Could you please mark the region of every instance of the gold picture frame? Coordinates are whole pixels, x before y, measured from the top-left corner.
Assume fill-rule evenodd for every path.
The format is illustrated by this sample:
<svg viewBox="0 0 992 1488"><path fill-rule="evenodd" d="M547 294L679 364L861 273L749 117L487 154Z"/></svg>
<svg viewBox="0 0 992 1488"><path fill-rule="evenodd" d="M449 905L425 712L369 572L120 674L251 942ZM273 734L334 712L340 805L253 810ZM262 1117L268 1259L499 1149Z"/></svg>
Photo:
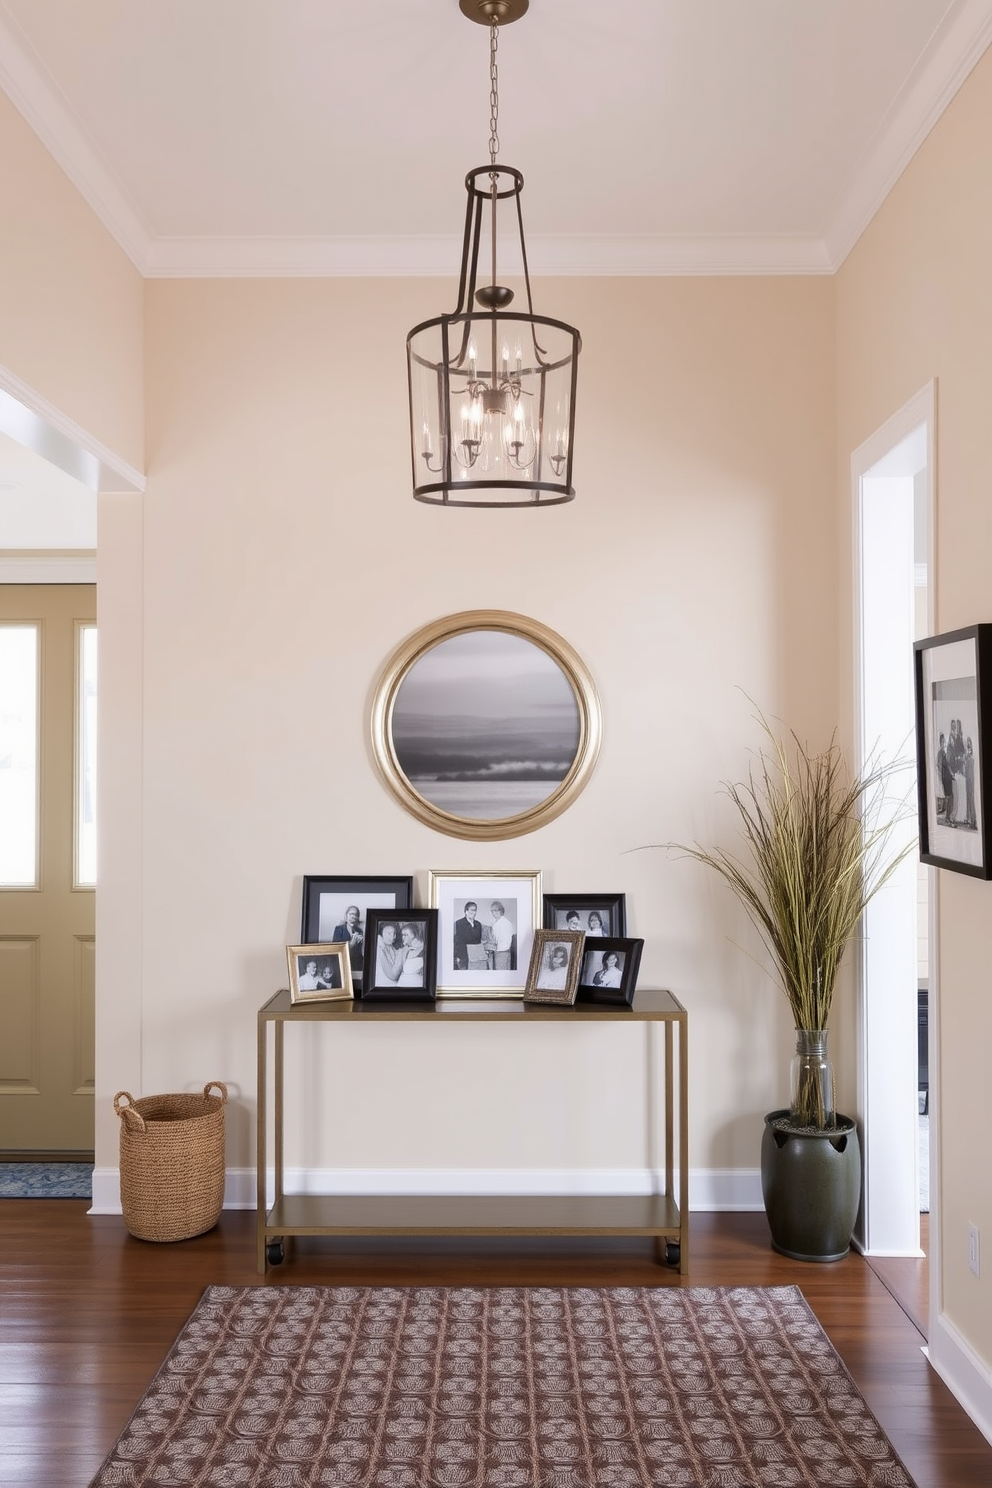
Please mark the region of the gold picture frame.
<svg viewBox="0 0 992 1488"><path fill-rule="evenodd" d="M446 835L481 841L506 839L534 831L562 813L585 787L597 760L602 736L601 706L593 678L580 657L562 637L542 623L510 611L482 610L458 613L429 623L404 641L387 661L376 687L370 718L372 752L383 780L397 801L419 821Z"/></svg>
<svg viewBox="0 0 992 1488"><path fill-rule="evenodd" d="M354 994L348 941L290 945L286 947L291 1003L343 1000L353 1000Z"/></svg>
<svg viewBox="0 0 992 1488"><path fill-rule="evenodd" d="M527 979L523 996L525 1002L572 1005L576 1000L585 934L581 931L538 929L535 933Z"/></svg>
<svg viewBox="0 0 992 1488"><path fill-rule="evenodd" d="M429 905L438 911L437 998L519 999L523 997L534 938L540 925L542 875L540 870L431 871L428 876Z"/></svg>

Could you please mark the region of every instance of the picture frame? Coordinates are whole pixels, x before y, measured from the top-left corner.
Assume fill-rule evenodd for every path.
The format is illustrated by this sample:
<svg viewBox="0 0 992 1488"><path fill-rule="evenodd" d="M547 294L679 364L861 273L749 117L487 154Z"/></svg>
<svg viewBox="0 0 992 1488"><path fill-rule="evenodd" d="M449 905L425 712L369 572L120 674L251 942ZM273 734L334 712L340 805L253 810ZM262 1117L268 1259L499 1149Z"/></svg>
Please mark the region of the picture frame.
<svg viewBox="0 0 992 1488"><path fill-rule="evenodd" d="M305 875L303 880L301 941L305 943L348 941L353 984L361 988L364 972L365 921L369 910L373 908L404 910L412 905L412 876L400 877L337 875ZM352 928L351 923L351 909L358 909L357 921Z"/></svg>
<svg viewBox="0 0 992 1488"><path fill-rule="evenodd" d="M625 894L547 894L543 895L543 923L545 928L579 930L594 937L626 937L626 915Z"/></svg>
<svg viewBox="0 0 992 1488"><path fill-rule="evenodd" d="M982 623L914 642L914 672L916 711L917 776L920 852L921 862L988 880L992 875L987 833L988 812L992 806L992 740L985 739L992 717L992 624Z"/></svg>
<svg viewBox="0 0 992 1488"><path fill-rule="evenodd" d="M575 1002L582 959L582 949L585 938L584 932L541 928L535 932L528 973L523 996L525 1002L571 1005Z"/></svg>
<svg viewBox="0 0 992 1488"><path fill-rule="evenodd" d="M576 1002L620 1006L633 1004L639 965L644 943L643 939L625 937L591 938L587 936L584 942L576 998Z"/></svg>
<svg viewBox="0 0 992 1488"><path fill-rule="evenodd" d="M409 909L400 914L388 910L370 909L367 916L367 947L361 996L363 1001L402 1002L433 1002L436 994L437 970L437 933L438 913L437 909Z"/></svg>
<svg viewBox="0 0 992 1488"><path fill-rule="evenodd" d="M540 870L454 871L431 870L428 877L429 905L438 910L437 998L522 998L535 932L539 926L542 876ZM501 914L494 915L494 905L500 905Z"/></svg>
<svg viewBox="0 0 992 1488"><path fill-rule="evenodd" d="M567 808L587 783L598 756L602 733L601 707L593 678L580 657L561 636L536 620L507 611L481 610L458 613L429 623L406 639L389 658L377 683L371 714L372 751L383 782L402 807L425 824L450 836L482 841L512 838L543 826Z"/></svg>
<svg viewBox="0 0 992 1488"><path fill-rule="evenodd" d="M303 943L286 947L290 997L293 1004L323 1001L352 1000L354 993L348 942L326 942L322 943Z"/></svg>

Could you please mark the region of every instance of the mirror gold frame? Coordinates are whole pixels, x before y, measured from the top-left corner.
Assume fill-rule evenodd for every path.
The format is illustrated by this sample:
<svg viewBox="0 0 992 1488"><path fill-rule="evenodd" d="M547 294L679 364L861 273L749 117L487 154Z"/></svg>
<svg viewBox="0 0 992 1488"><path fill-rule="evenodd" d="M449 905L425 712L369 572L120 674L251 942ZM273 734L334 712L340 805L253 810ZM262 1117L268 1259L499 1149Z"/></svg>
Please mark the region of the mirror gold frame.
<svg viewBox="0 0 992 1488"><path fill-rule="evenodd" d="M602 718L599 698L592 676L578 654L560 635L538 621L510 612L494 610L466 611L434 621L411 635L390 656L376 686L370 721L373 754L383 780L397 801L418 820L446 835L479 841L507 839L529 833L553 820L572 803L587 783L598 756L602 735ZM500 632L525 641L542 651L558 668L570 688L576 707L578 738L573 758L563 777L539 803L510 815L497 817L472 817L449 811L427 799L410 780L401 765L393 733L394 713L400 688L420 660L445 641L477 632Z"/></svg>

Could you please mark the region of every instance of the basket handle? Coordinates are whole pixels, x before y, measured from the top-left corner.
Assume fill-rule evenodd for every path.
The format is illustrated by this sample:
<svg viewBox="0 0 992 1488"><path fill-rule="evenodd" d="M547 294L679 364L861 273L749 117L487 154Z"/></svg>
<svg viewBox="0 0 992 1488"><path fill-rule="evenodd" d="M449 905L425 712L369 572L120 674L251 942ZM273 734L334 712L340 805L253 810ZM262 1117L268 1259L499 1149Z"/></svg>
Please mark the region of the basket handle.
<svg viewBox="0 0 992 1488"><path fill-rule="evenodd" d="M216 1088L221 1092L221 1101L222 1105L226 1105L228 1097L228 1090L226 1084L220 1081L211 1081L204 1087L203 1091L204 1097L208 1097L210 1090Z"/></svg>
<svg viewBox="0 0 992 1488"><path fill-rule="evenodd" d="M145 1132L145 1120L134 1107L134 1099L128 1091L119 1091L114 1098L114 1111L127 1125L141 1132ZM121 1105L122 1099L127 1101L128 1105Z"/></svg>

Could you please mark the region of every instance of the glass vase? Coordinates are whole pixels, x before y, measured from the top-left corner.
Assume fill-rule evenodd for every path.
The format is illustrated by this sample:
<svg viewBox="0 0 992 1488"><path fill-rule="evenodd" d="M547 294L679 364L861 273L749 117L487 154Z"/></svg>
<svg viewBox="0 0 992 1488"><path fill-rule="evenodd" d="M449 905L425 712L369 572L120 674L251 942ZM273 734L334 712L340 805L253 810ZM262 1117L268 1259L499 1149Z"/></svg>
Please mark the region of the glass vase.
<svg viewBox="0 0 992 1488"><path fill-rule="evenodd" d="M836 1125L833 1069L827 1051L827 1030L796 1030L796 1052L791 1061L790 1076L790 1118L793 1125L800 1128L823 1130L833 1129Z"/></svg>

